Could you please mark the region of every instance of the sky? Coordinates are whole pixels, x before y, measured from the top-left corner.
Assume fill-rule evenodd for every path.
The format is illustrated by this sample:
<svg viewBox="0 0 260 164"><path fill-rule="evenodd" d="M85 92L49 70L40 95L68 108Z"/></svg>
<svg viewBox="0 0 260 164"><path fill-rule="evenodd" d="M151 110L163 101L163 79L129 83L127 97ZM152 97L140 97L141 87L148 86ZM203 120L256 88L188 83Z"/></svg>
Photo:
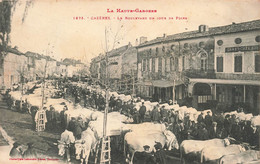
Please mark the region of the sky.
<svg viewBox="0 0 260 164"><path fill-rule="evenodd" d="M92 58L97 56L101 53L127 44L131 42L132 46L136 44L136 39L144 36L151 40L163 36L163 34L169 35L187 31L197 30L199 25L204 24L213 27L227 25L233 22L237 23L260 19L260 0L163 0L127 0L129 1L118 0L35 0L32 6L29 7L25 21L22 24L22 18L25 7L25 0L20 0L17 5L12 17L11 42L12 47L17 46L20 51L24 53L28 51L46 55L47 49L55 59L60 60L66 58L80 59L85 63L90 62ZM116 9L129 10L141 9L146 10L157 10L157 13L117 13ZM148 20L125 20L124 17L147 17ZM109 17L112 20L92 20L89 18L98 16ZM76 20L75 17L83 17L85 20ZM186 19L176 20L176 17L186 17ZM107 9L114 10L114 13L108 13ZM166 20L159 20L158 17L166 17ZM122 17L122 20L118 20L117 17ZM154 20L149 20L150 17L154 17ZM173 20L168 19L173 16ZM105 28L107 32L105 36Z"/></svg>

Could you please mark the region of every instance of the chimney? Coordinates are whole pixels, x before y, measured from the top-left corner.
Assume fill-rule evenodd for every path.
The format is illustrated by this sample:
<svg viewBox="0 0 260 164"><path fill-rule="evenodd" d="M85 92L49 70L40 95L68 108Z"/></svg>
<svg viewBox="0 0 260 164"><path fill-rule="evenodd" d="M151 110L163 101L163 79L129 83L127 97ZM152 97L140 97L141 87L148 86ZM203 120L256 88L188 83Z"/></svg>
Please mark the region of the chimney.
<svg viewBox="0 0 260 164"><path fill-rule="evenodd" d="M166 33L164 33L163 36L163 38L166 38Z"/></svg>
<svg viewBox="0 0 260 164"><path fill-rule="evenodd" d="M135 42L135 46L138 46L138 37Z"/></svg>
<svg viewBox="0 0 260 164"><path fill-rule="evenodd" d="M147 37L142 37L144 36L140 37L140 44L142 44L146 42L147 41Z"/></svg>
<svg viewBox="0 0 260 164"><path fill-rule="evenodd" d="M205 32L209 30L209 27L206 25L200 25L199 27L199 31L200 33Z"/></svg>

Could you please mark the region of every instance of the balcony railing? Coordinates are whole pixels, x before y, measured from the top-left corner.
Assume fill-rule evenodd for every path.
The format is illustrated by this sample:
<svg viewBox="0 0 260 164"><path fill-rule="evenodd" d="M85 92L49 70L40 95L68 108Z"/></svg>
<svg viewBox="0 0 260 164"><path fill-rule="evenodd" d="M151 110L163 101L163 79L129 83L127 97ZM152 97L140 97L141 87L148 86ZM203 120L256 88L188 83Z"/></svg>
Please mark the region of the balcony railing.
<svg viewBox="0 0 260 164"><path fill-rule="evenodd" d="M245 73L247 74L242 74L226 73L216 73L216 77L217 79L221 79L236 80L260 80L260 74L251 74Z"/></svg>
<svg viewBox="0 0 260 164"><path fill-rule="evenodd" d="M215 79L216 77L215 70L209 70L193 69L187 69L189 70L185 70L184 69L183 74L186 76L190 78L204 78Z"/></svg>

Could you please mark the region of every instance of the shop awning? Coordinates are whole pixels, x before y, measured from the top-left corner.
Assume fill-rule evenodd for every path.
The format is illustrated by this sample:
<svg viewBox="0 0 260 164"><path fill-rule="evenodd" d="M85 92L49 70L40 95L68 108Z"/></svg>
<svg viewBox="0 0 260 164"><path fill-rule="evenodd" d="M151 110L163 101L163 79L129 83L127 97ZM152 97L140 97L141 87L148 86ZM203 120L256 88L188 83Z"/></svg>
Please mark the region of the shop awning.
<svg viewBox="0 0 260 164"><path fill-rule="evenodd" d="M173 87L174 83L173 81L163 80L155 80L152 82L154 87L161 87L162 88ZM183 82L179 81L175 81L175 86L183 84Z"/></svg>
<svg viewBox="0 0 260 164"><path fill-rule="evenodd" d="M189 78L190 82L199 83L204 83L219 84L226 84L241 85L253 85L260 86L260 82L256 80L235 80L219 79L200 79L190 78L190 80Z"/></svg>

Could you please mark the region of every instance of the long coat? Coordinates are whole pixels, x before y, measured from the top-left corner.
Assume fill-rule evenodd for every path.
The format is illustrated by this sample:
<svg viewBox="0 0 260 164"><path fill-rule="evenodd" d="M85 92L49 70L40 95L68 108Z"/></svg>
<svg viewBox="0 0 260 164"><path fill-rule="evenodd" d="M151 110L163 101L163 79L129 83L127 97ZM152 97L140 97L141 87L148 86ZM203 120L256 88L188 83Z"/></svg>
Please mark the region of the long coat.
<svg viewBox="0 0 260 164"><path fill-rule="evenodd" d="M11 157L17 158L21 158L22 156L21 152L16 149L18 148L13 147L10 152L9 155Z"/></svg>

